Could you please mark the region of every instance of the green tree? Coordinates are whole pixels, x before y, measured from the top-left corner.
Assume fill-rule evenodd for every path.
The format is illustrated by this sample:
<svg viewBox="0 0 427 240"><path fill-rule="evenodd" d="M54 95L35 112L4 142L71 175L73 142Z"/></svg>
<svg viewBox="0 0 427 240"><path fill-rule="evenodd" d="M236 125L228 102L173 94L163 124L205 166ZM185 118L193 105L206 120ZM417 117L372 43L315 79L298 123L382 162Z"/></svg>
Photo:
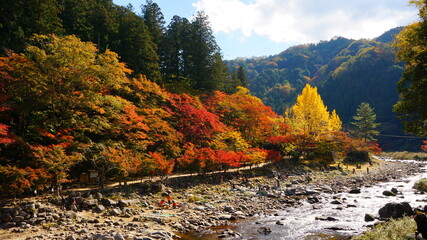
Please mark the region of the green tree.
<svg viewBox="0 0 427 240"><path fill-rule="evenodd" d="M395 45L398 49L397 58L405 62L406 64L403 76L398 83L398 91L400 95L400 99L394 107L394 110L399 114L399 118L403 121L406 131L422 136L427 135L427 109L425 105L427 101L427 40L427 2L420 0L412 0L409 2L419 8L419 13L420 21L406 27L396 38Z"/></svg>
<svg viewBox="0 0 427 240"><path fill-rule="evenodd" d="M377 140L373 137L379 134L379 131L375 130L380 124L381 123L375 123L376 119L376 115L373 108L370 107L369 103L363 102L359 105L359 106L356 112L356 115L352 118L356 121L350 123L353 125L355 126L354 133L357 137L362 139L365 141L373 141Z"/></svg>
<svg viewBox="0 0 427 240"><path fill-rule="evenodd" d="M153 81L160 81L161 77L159 63L159 58L157 54L157 47L152 40L149 31L142 18L138 16L128 7L119 7L118 12L118 19L119 25L118 34L115 40L115 44L111 46L111 49L119 53L122 61L126 62L131 69L133 70L135 75L139 74L143 74Z"/></svg>
<svg viewBox="0 0 427 240"><path fill-rule="evenodd" d="M189 36L191 23L186 18L182 18L175 15L168 26L165 35L165 39L164 52L161 56L161 66L164 77L171 81L175 81L180 78L188 77L189 53L188 49L190 44Z"/></svg>
<svg viewBox="0 0 427 240"><path fill-rule="evenodd" d="M153 41L158 47L159 51L160 50L162 45L163 37L165 30L165 22L163 14L160 8L157 3L153 3L153 1L151 0L147 0L145 5L141 5L142 11L142 16L146 25L148 28Z"/></svg>
<svg viewBox="0 0 427 240"><path fill-rule="evenodd" d="M207 15L203 12L198 12L191 23L191 29L189 41L191 45L187 50L188 51L189 69L189 76L192 82L192 87L199 90L217 90L219 82L214 78L215 72L214 65L215 65L217 54L220 50L215 40Z"/></svg>
<svg viewBox="0 0 427 240"><path fill-rule="evenodd" d="M33 33L44 34L58 34L63 33L62 22L59 16L62 10L62 6L55 0L40 0L36 1L32 0L17 0L15 1L0 1L0 50L7 49L11 49L18 52L21 52L29 42L29 38Z"/></svg>
<svg viewBox="0 0 427 240"><path fill-rule="evenodd" d="M237 78L239 81L240 86L247 88L249 84L249 82L244 71L243 67L242 66L238 66L240 67L237 70Z"/></svg>

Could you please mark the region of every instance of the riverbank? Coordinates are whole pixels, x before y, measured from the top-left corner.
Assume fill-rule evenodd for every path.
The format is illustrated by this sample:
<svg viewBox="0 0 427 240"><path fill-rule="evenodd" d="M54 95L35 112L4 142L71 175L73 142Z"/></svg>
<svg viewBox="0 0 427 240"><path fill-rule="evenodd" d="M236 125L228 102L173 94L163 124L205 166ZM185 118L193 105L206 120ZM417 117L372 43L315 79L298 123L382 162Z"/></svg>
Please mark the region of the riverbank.
<svg viewBox="0 0 427 240"><path fill-rule="evenodd" d="M10 204L9 213L2 212L2 220L12 220L7 222L11 227L0 231L0 239L145 239L167 239L180 238L173 233L194 233L193 237L212 233L212 227L228 225L232 221L269 215L279 211L294 208L306 201L316 203L318 193L335 193L355 191L363 186L372 185L378 182L397 179L420 172L419 164L404 162L385 162L377 159L373 166L365 165L353 172L353 166L336 166L327 169L317 170L302 166L291 167L284 165L271 165L258 169L204 176L188 176L180 178L172 178L164 182L164 186L153 183L136 184L131 186L104 190L99 192L70 193L69 199L77 200L79 210L75 212L60 208L62 203L59 199L48 198L31 199L18 203ZM170 206L159 206L159 201L164 198L161 194L167 191L171 192L171 197L180 205L175 209ZM220 237L230 237L240 235L232 230L221 230Z"/></svg>

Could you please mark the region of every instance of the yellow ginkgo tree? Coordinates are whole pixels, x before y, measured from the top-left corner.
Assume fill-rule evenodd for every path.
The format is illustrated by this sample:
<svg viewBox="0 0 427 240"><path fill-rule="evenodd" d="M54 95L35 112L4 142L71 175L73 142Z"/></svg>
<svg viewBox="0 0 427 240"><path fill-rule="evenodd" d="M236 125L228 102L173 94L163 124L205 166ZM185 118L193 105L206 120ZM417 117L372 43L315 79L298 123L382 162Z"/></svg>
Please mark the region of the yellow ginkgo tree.
<svg viewBox="0 0 427 240"><path fill-rule="evenodd" d="M306 135L316 140L322 133L332 131L338 131L341 129L342 123L339 117L334 110L332 112L328 112L327 108L324 104L323 101L317 91L317 87L311 87L308 83L303 90L301 95L298 96L295 105L285 111L285 119L286 123L292 126L294 130L300 134Z"/></svg>

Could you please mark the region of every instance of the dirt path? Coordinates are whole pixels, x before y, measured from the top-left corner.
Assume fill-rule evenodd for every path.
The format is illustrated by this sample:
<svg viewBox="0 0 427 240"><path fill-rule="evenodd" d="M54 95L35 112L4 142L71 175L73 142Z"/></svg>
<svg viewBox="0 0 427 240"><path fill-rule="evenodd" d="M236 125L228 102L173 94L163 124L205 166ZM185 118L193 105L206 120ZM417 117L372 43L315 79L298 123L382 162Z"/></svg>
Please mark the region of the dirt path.
<svg viewBox="0 0 427 240"><path fill-rule="evenodd" d="M154 181L163 179L161 178L163 177L155 176L153 177L147 176L141 178L132 180L126 181L126 183L120 182L110 182L106 184L105 185L104 189L112 188L122 185L120 184L131 185L141 183L148 180ZM272 164L270 163L262 163L255 166L248 166L237 168L227 170L226 172L230 173L231 172L235 172L253 169L261 168L267 165ZM67 189L67 191L86 191L95 190L99 189L98 185L94 185L86 187L76 188ZM190 174L174 174L167 176L166 180L167 179L183 178L186 177L196 176L198 174L192 173ZM225 171L214 171L204 174L207 175L212 175L220 173L222 173Z"/></svg>

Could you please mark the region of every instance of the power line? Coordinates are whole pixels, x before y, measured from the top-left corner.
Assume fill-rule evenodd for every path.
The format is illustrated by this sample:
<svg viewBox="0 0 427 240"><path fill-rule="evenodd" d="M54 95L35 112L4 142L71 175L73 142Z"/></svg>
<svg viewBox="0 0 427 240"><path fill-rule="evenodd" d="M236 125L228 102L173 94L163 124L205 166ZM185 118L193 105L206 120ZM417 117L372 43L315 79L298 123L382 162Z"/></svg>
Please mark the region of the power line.
<svg viewBox="0 0 427 240"><path fill-rule="evenodd" d="M400 138L415 139L426 139L425 137L409 136L405 136L391 135L379 134L379 136L389 137L396 138Z"/></svg>

